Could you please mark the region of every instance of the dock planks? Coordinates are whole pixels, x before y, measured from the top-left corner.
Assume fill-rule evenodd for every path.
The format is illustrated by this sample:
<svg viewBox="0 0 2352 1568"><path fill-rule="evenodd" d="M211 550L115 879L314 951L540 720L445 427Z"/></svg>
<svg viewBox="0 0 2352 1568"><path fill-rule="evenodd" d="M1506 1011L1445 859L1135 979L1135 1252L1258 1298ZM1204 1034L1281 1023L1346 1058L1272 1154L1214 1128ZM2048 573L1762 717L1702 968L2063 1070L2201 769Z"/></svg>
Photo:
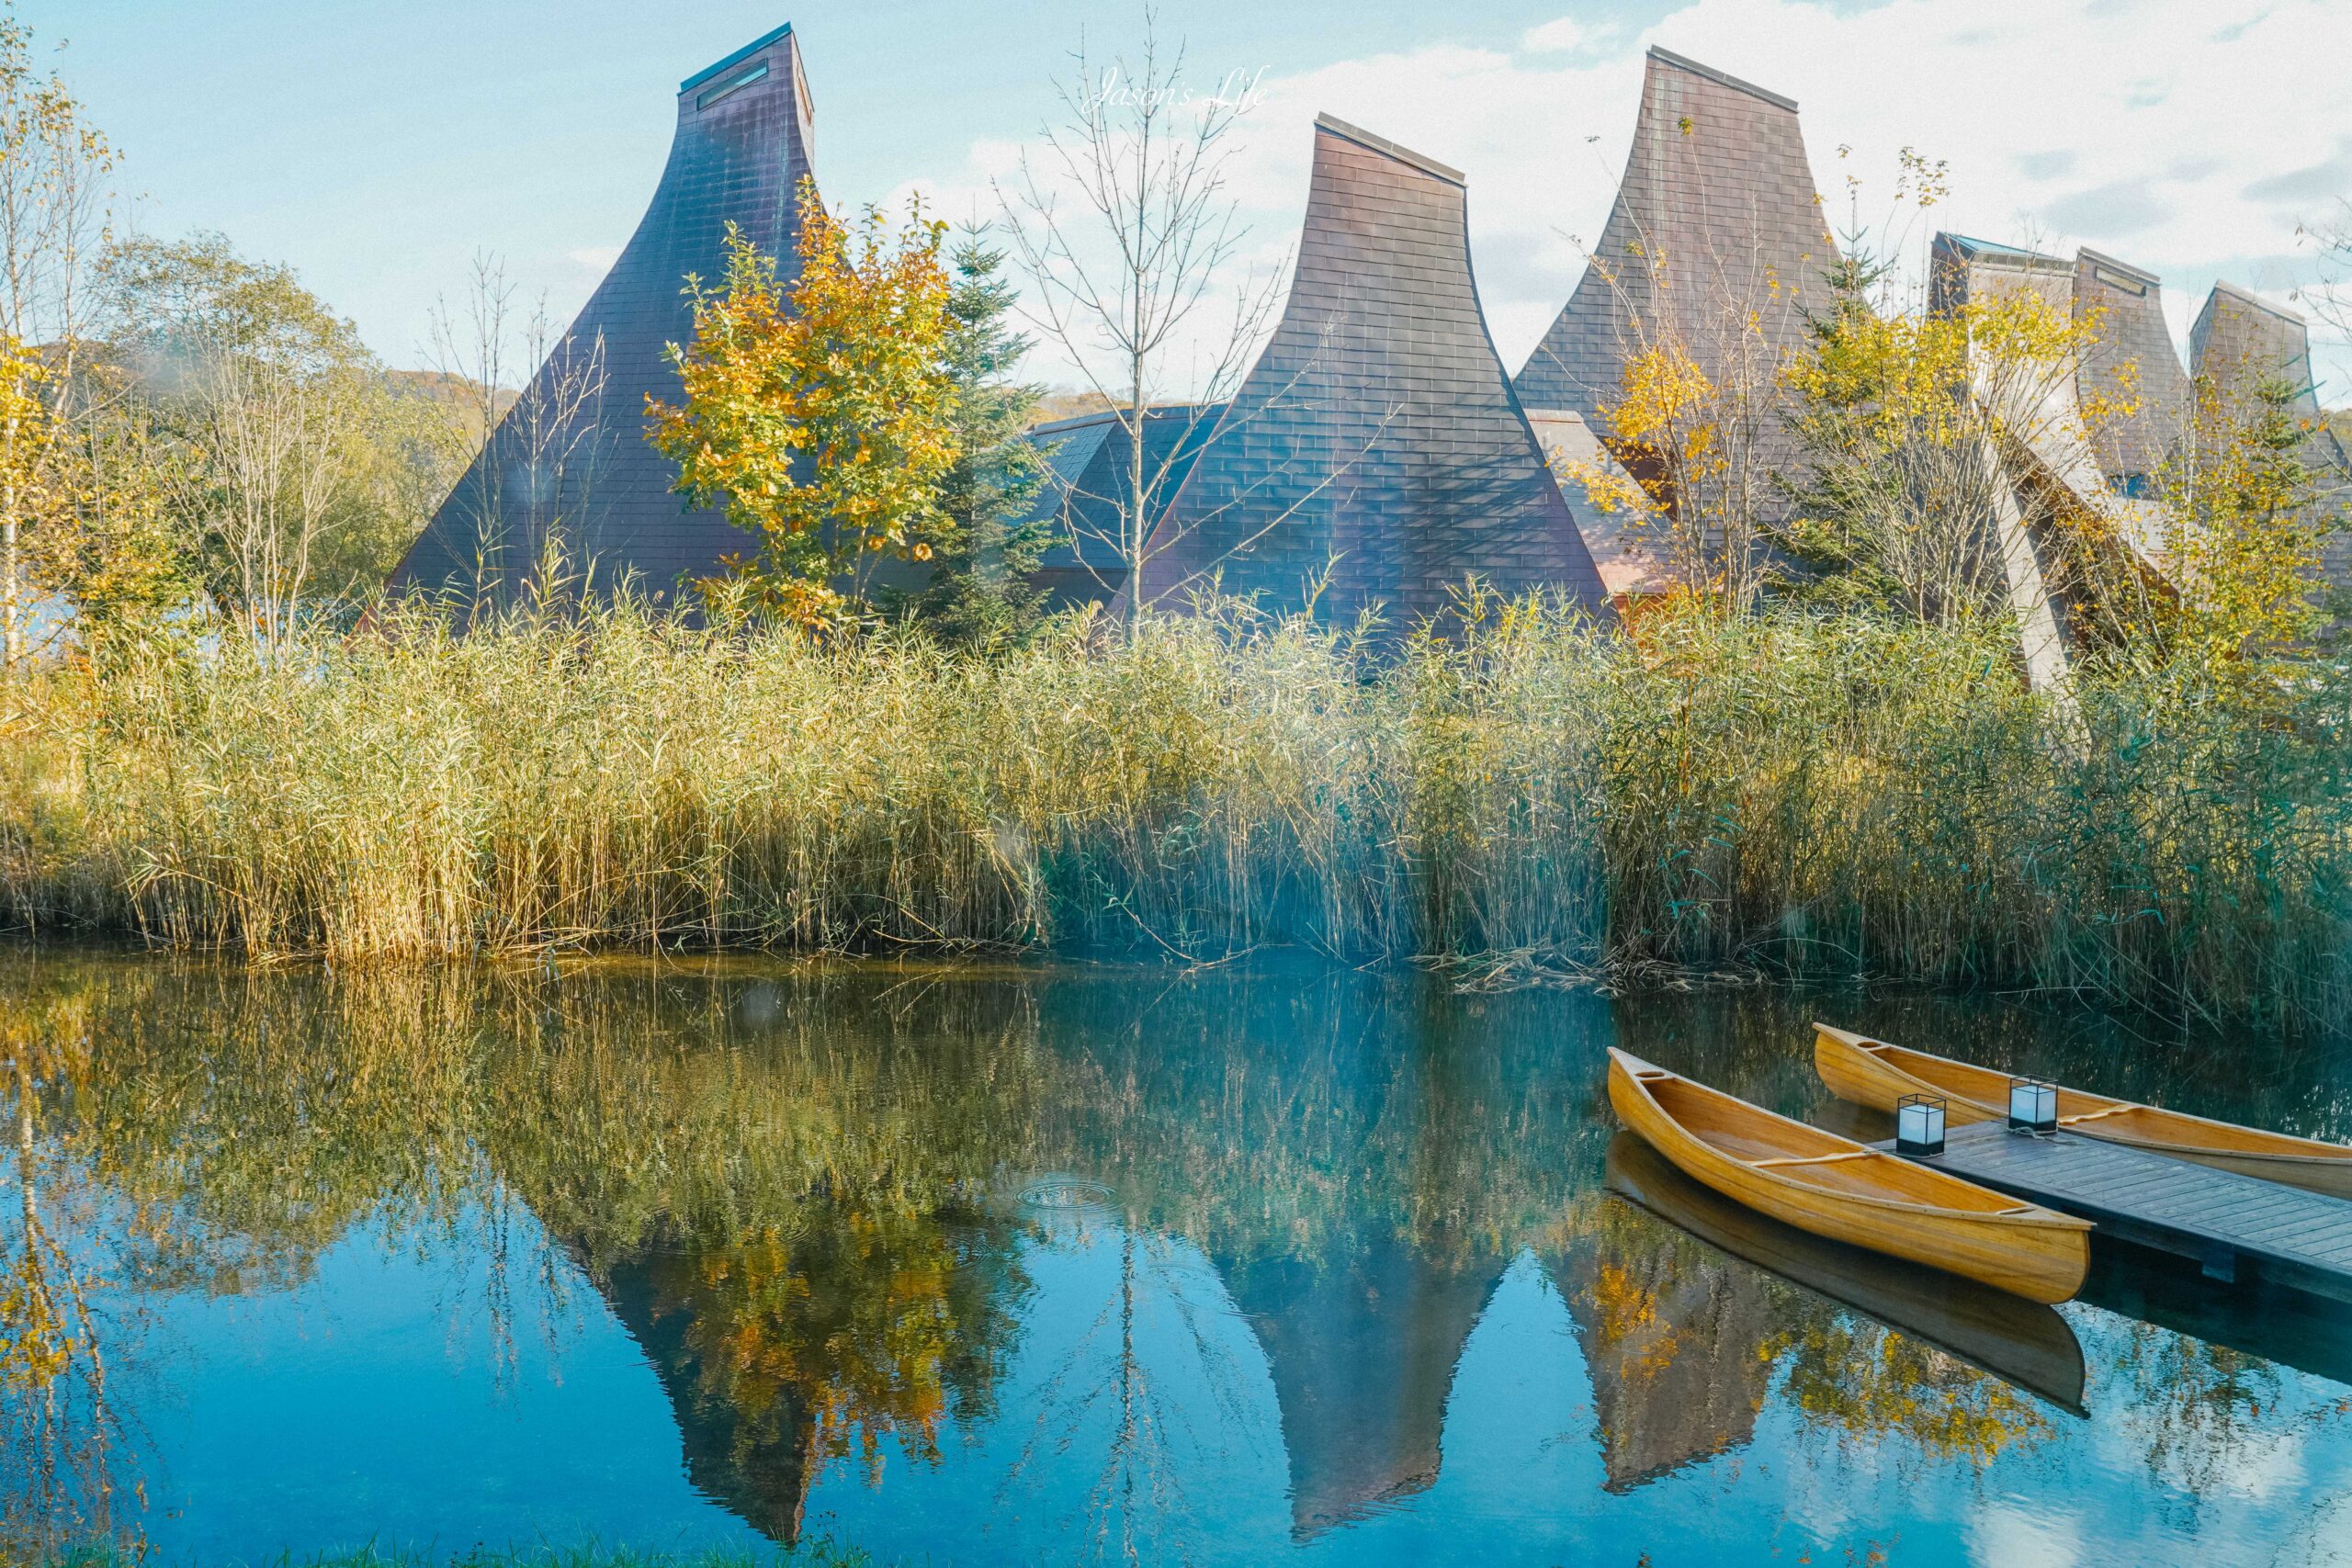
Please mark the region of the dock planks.
<svg viewBox="0 0 2352 1568"><path fill-rule="evenodd" d="M2248 1271L2280 1283L2352 1302L2352 1201L2066 1133L2024 1136L1996 1121L1951 1129L1942 1155L1920 1157L1920 1163L2097 1223L2099 1234L2195 1258L2211 1277L2230 1281Z"/></svg>

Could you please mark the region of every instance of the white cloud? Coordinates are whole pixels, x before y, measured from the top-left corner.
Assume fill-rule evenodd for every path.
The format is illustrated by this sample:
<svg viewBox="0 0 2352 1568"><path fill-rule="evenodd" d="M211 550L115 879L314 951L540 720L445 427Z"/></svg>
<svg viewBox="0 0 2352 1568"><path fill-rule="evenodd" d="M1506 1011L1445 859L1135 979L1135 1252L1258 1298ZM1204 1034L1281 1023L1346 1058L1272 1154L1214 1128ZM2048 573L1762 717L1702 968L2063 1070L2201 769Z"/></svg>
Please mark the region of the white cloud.
<svg viewBox="0 0 2352 1568"><path fill-rule="evenodd" d="M599 275L608 272L618 257L622 247L616 245L599 245L571 250L567 254L568 259L585 271Z"/></svg>
<svg viewBox="0 0 2352 1568"><path fill-rule="evenodd" d="M1582 274L1581 241L1597 238L1627 154L1646 46L1656 42L1798 99L1815 174L1835 223L1849 221L1845 176L1861 181L1859 216L1867 224L1884 215L1900 149L1950 161L1951 197L1904 239L1919 260L1934 227L2064 251L2086 243L2160 272L2178 340L2217 276L2281 299L2316 280L2317 264L2296 229L2351 196L2352 164L2330 62L2352 52L2352 8L2330 0L2284 0L2254 22L2219 28L2205 0L2150 0L2123 10L2104 0L1898 0L1844 14L1812 0L1693 0L1637 37L1602 36L1566 17L1531 29L1519 55L1450 44L1341 62L1261 84L1266 102L1245 120L1231 181L1254 222L1261 254L1281 252L1296 234L1305 201L1314 114L1325 109L1466 171L1480 293L1508 368L1516 369ZM974 149L967 175L942 185L977 197L1018 154L1000 141ZM2352 401L2352 356L2313 333L2330 398Z"/></svg>
<svg viewBox="0 0 2352 1568"><path fill-rule="evenodd" d="M2077 1521L2063 1514L2033 1515L2004 1503L1987 1503L1969 1520L1967 1528L1973 1561L2007 1565L2010 1568L2069 1568L2085 1561Z"/></svg>
<svg viewBox="0 0 2352 1568"><path fill-rule="evenodd" d="M1594 40L1597 31L1573 17L1563 17L1526 30L1521 41L1521 50L1531 52L1569 52ZM1608 29L1598 29L1603 36Z"/></svg>

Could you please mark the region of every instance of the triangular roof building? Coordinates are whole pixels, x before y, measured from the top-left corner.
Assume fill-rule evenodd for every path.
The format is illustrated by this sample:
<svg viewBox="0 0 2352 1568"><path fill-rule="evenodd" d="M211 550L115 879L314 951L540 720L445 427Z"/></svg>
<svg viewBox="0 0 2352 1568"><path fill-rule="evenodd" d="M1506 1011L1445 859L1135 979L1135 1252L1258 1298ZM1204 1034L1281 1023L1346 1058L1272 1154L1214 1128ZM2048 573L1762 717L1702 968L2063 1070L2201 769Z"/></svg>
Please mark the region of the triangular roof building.
<svg viewBox="0 0 2352 1568"><path fill-rule="evenodd" d="M726 272L724 235L731 221L789 277L797 260L798 185L810 175L812 113L797 40L787 23L682 82L672 150L650 206L619 257L394 573L391 586L492 604L526 587L552 544L567 570L605 592L629 577L645 592L667 593L680 579L706 576L752 542L717 508L689 509L673 490L677 468L645 441L647 396L675 400L680 386L665 345L692 339L692 307L683 291L688 274L716 283Z"/></svg>
<svg viewBox="0 0 2352 1568"><path fill-rule="evenodd" d="M1673 344L1721 389L1736 387L1747 377L1759 398L1771 394L1773 361L1797 351L1806 333L1806 312L1827 308L1826 272L1838 259L1809 168L1795 101L1661 48L1647 52L1639 115L1616 199L1583 276L1514 382L1521 400L1534 418L1552 411L1572 411L1595 435L1606 434L1608 408L1623 394L1624 363L1647 348ZM1793 440L1777 416L1771 416L1758 444L1757 459L1770 467L1789 468L1795 455ZM1758 356L1749 333L1760 333L1767 354Z"/></svg>
<svg viewBox="0 0 2352 1568"><path fill-rule="evenodd" d="M1328 115L1317 120L1312 183L1292 288L1278 326L1154 533L1138 585L1146 603L1172 606L1216 583L1280 612L1315 604L1324 619L1344 624L1376 607L1395 630L1444 614L1466 576L1510 593L1555 589L1601 617L1611 614L1591 558L1498 356L1482 314L1468 253L1465 186L1459 172Z"/></svg>

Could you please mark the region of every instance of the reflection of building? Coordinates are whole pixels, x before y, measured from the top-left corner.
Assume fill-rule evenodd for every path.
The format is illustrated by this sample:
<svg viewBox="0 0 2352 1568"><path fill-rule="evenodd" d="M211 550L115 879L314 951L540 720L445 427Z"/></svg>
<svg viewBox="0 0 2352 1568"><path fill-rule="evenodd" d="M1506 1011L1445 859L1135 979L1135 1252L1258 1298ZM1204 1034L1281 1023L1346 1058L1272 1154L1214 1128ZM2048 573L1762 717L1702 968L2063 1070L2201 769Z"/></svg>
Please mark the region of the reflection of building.
<svg viewBox="0 0 2352 1568"><path fill-rule="evenodd" d="M678 384L664 345L692 339L691 306L681 290L689 273L714 283L725 275L724 232L729 222L789 271L797 249L796 190L810 169L811 110L795 37L786 26L682 83L671 153L650 206L625 250L394 574L392 587L497 600L528 583L552 537L571 574L593 570L593 585L606 590L633 574L644 591L668 591L681 575L705 576L750 542L716 507L688 511L672 489L677 469L644 440L647 396L675 400Z"/></svg>
<svg viewBox="0 0 2352 1568"><path fill-rule="evenodd" d="M620 1258L603 1271L589 1270L615 1315L644 1353L669 1400L678 1427L688 1481L695 1489L777 1542L790 1547L800 1535L808 1496L823 1460L816 1450L817 1418L789 1384L775 1385L772 1397L754 1408L725 1393L730 1380L704 1366L706 1353L693 1340L698 1314L723 1310L706 1297L699 1258L681 1250L651 1248Z"/></svg>
<svg viewBox="0 0 2352 1568"><path fill-rule="evenodd" d="M1592 432L1606 429L1606 408L1623 394L1624 364L1645 348L1674 345L1721 389L1747 385L1761 399L1771 396L1774 360L1795 350L1806 333L1805 310L1827 303L1823 274L1838 256L1821 214L1793 101L1655 47L1647 54L1639 115L1616 199L1584 275L1516 380L1518 395L1535 419L1548 411L1569 411ZM1768 419L1757 456L1766 466L1785 467L1794 452L1792 439L1777 419Z"/></svg>
<svg viewBox="0 0 2352 1568"><path fill-rule="evenodd" d="M1442 1424L1456 1361L1505 1267L1505 1260L1484 1252L1456 1261L1431 1257L1392 1233L1377 1230L1310 1258L1279 1255L1246 1263L1219 1262L1229 1293L1256 1330L1274 1382L1289 1466L1294 1532L1302 1539L1427 1489L1438 1476Z"/></svg>
<svg viewBox="0 0 2352 1568"><path fill-rule="evenodd" d="M1488 337L1468 258L1465 186L1456 171L1327 116L1317 119L1311 188L1292 288L1278 327L1157 529L1136 592L1165 605L1221 581L1225 592L1257 595L1268 610L1295 611L1313 601L1323 620L1341 625L1377 606L1397 629L1447 610L1452 592L1471 574L1509 593L1555 588L1599 615L1608 614L1593 564Z"/></svg>
<svg viewBox="0 0 2352 1568"><path fill-rule="evenodd" d="M1589 1373L1607 1491L1623 1492L1749 1442L1775 1368L1768 1350L1780 1326L1757 1271L1627 1210L1612 1215L1631 1228L1623 1237L1604 1233L1581 1238L1553 1268L1555 1280L1568 1307Z"/></svg>

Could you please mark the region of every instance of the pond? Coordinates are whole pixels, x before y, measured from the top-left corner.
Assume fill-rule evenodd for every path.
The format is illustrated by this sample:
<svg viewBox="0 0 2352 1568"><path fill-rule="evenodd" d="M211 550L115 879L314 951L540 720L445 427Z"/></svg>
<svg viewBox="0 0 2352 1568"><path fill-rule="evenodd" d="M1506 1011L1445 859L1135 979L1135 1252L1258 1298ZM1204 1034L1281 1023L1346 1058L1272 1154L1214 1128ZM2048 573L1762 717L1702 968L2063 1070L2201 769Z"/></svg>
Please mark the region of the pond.
<svg viewBox="0 0 2352 1568"><path fill-rule="evenodd" d="M2352 1053L2263 1038L2179 1039L2018 1002L1745 988L1612 999L1557 989L1465 995L1436 980L1283 964L1203 971L610 960L374 974L248 969L25 947L0 952L0 1057L17 1063L8 1109L0 1548L116 1531L177 1562L376 1543L440 1550L589 1541L674 1551L836 1538L891 1561L1252 1563L1563 1562L2297 1563L2352 1561L2352 1306L2202 1280L2191 1267L2103 1246L2081 1299L2049 1310L1798 1235L1713 1199L1617 1132L1604 1092L1604 1047L1613 1043L1781 1111L1861 1131L1810 1070L1811 1017L2128 1096L2310 1134L2352 1139Z"/></svg>

